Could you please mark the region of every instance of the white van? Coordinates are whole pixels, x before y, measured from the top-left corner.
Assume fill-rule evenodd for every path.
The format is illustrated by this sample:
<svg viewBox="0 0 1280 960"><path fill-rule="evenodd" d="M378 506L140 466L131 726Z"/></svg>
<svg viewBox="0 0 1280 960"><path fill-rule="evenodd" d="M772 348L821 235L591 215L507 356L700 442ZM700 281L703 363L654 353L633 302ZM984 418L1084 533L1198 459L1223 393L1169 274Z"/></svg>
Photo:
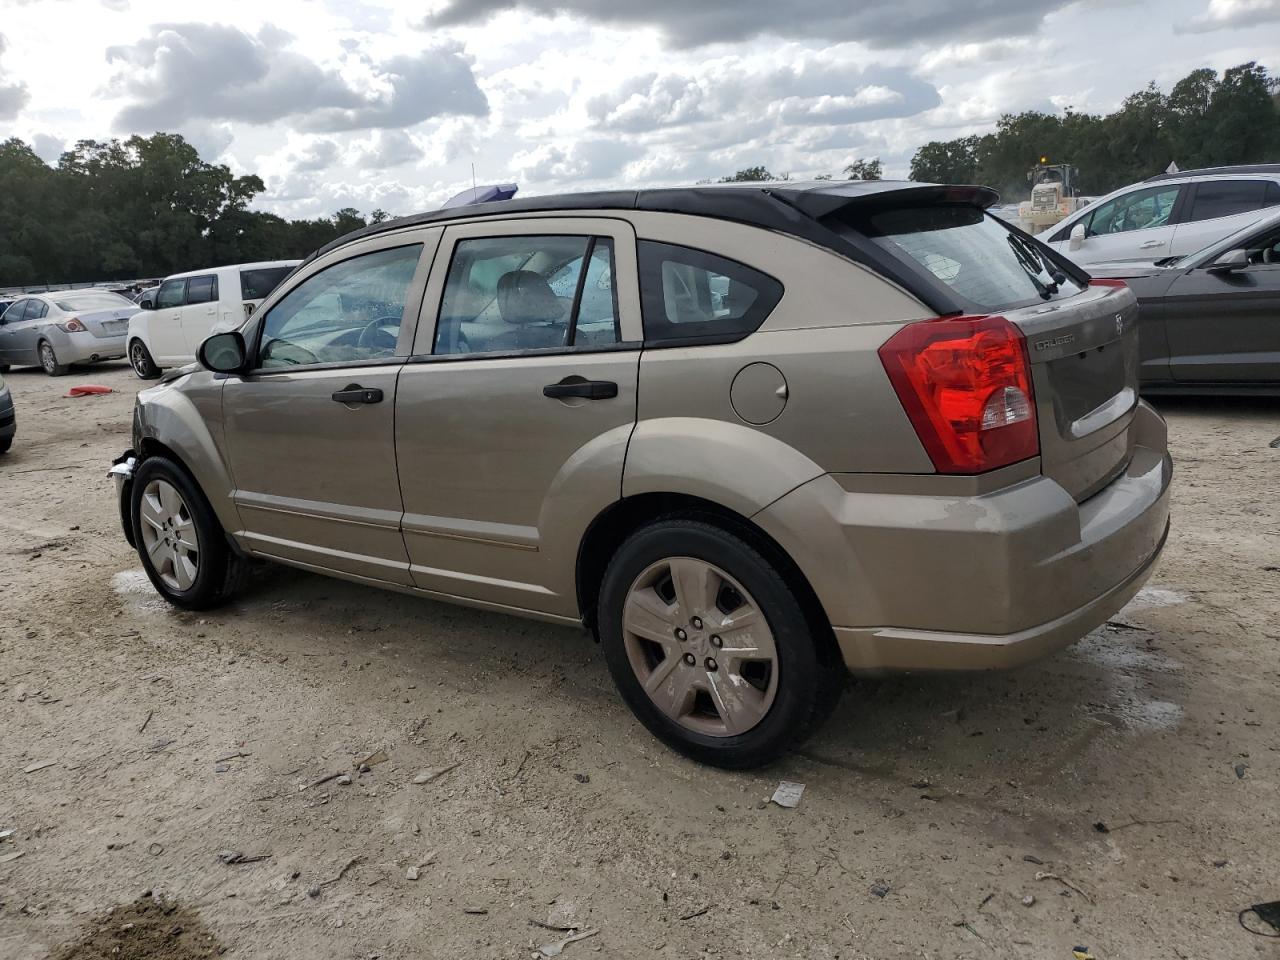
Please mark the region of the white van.
<svg viewBox="0 0 1280 960"><path fill-rule="evenodd" d="M300 264L301 260L283 260L224 266L187 272L166 278L156 289L146 292L139 305L143 308L130 319L127 342L128 357L136 375L142 379L155 379L165 367L179 366L194 362L199 345L212 333L238 328L270 292Z"/></svg>

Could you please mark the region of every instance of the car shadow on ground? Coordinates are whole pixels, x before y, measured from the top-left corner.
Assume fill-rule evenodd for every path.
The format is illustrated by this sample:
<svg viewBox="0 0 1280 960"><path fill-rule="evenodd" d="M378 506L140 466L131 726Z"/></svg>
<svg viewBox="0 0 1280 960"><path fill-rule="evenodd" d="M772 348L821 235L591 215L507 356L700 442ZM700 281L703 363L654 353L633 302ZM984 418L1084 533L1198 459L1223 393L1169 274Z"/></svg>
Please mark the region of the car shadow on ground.
<svg viewBox="0 0 1280 960"><path fill-rule="evenodd" d="M1069 775L1081 786L1103 777L1090 757L1100 738L1120 753L1122 770L1138 766L1151 745L1143 733L1163 733L1177 724L1189 695L1178 661L1164 652L1158 626L1145 626L1141 609L1097 630L1076 645L1044 661L1015 671L967 674L923 674L847 681L842 701L832 717L785 767L806 761L904 784L944 782L955 795L980 795L994 782L1035 788ZM170 610L137 571L132 588L121 590L136 616L226 625L265 655L300 662L320 649L416 682L442 681L463 694L512 701L526 699L532 689L547 692L546 710L563 709L567 724L583 710L591 711L604 739L622 741L635 734L635 721L617 696L597 644L585 631L384 591L289 568L264 565L256 569L249 590L229 608L194 615Z"/></svg>

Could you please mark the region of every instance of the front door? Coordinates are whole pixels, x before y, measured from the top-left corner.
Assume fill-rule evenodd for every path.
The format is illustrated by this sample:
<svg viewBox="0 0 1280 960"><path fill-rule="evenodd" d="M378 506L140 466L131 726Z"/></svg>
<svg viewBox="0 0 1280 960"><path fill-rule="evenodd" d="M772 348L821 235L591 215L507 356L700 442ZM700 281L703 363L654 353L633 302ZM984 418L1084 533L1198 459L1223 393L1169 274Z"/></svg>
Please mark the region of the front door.
<svg viewBox="0 0 1280 960"><path fill-rule="evenodd" d="M1249 267L1229 272L1211 271L1202 267L1188 271L1171 284L1163 306L1169 346L1171 371L1175 380L1188 382L1269 383L1280 381L1280 270L1280 231L1273 231L1248 247Z"/></svg>
<svg viewBox="0 0 1280 960"><path fill-rule="evenodd" d="M155 308L148 320L147 331L153 358L158 364L165 365L185 362L188 355L181 329L181 317L186 296L187 278L166 279L160 286L156 294Z"/></svg>
<svg viewBox="0 0 1280 960"><path fill-rule="evenodd" d="M414 583L426 591L569 618L578 615L573 573L581 536L595 515L620 497L624 456L636 417L639 346L642 340L634 233L628 222L604 218L551 218L449 226L427 291L412 360L402 371L397 399L396 444L405 513L403 528Z"/></svg>
<svg viewBox="0 0 1280 960"><path fill-rule="evenodd" d="M400 529L402 505L397 475L393 433L397 378L408 354L439 229L377 238L337 251L313 265L266 305L246 337L256 367L249 373L228 378L223 394L226 444L235 488L232 494L243 526L238 540L252 553L372 580L409 585L408 559Z"/></svg>

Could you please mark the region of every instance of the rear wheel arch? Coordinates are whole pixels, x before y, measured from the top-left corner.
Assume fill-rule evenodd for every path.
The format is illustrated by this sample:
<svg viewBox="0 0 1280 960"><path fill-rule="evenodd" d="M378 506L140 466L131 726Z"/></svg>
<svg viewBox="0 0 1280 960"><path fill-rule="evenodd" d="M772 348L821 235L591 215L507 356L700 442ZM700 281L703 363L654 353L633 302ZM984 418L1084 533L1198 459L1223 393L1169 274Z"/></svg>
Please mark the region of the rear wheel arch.
<svg viewBox="0 0 1280 960"><path fill-rule="evenodd" d="M618 500L598 515L588 528L579 546L576 567L576 577L578 604L585 623L595 633L597 604L606 569L617 548L633 533L657 522L683 518L715 526L744 540L777 567L803 608L823 660L834 666L842 663L830 622L815 592L799 567L778 543L747 517L710 500L679 493L644 493Z"/></svg>

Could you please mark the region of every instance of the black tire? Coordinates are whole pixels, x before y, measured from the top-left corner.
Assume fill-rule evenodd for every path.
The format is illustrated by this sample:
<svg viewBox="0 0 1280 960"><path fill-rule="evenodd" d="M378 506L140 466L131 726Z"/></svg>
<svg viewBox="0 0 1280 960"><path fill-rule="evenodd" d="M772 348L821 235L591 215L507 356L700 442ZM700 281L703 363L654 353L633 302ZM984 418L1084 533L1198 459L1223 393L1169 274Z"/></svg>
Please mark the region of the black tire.
<svg viewBox="0 0 1280 960"><path fill-rule="evenodd" d="M130 491L130 514L135 543L144 569L159 594L174 605L189 610L209 609L226 602L241 588L248 563L231 551L224 531L207 499L185 469L166 457L154 456L142 460L135 472ZM184 590L166 583L151 561L142 530L141 500L149 484L155 480L162 480L176 488L194 524L199 549L196 575L190 587Z"/></svg>
<svg viewBox="0 0 1280 960"><path fill-rule="evenodd" d="M136 338L129 343L127 358L137 377L142 380L152 380L157 378L161 375L162 371L155 362L146 345L140 339Z"/></svg>
<svg viewBox="0 0 1280 960"><path fill-rule="evenodd" d="M695 516L677 515L663 518L631 535L618 549L609 563L600 592L597 621L606 662L622 697L645 726L664 743L695 760L722 768L743 769L766 765L809 736L836 706L846 673L832 639L819 619L809 615L783 572L784 563L767 558L768 547L732 533ZM716 566L736 580L751 594L771 629L778 657L778 682L773 701L764 717L752 729L734 736L710 736L681 726L653 703L631 665L623 640L622 611L631 586L649 566L671 557L690 557Z"/></svg>
<svg viewBox="0 0 1280 960"><path fill-rule="evenodd" d="M7 437L0 438L0 454L4 454L8 452L12 445L14 438L13 434Z"/></svg>
<svg viewBox="0 0 1280 960"><path fill-rule="evenodd" d="M71 366L58 362L53 346L48 341L40 340L37 349L40 365L46 374L52 377L63 376L69 372Z"/></svg>
<svg viewBox="0 0 1280 960"><path fill-rule="evenodd" d="M10 369L10 364L2 362L0 362L0 373L7 373Z"/></svg>

